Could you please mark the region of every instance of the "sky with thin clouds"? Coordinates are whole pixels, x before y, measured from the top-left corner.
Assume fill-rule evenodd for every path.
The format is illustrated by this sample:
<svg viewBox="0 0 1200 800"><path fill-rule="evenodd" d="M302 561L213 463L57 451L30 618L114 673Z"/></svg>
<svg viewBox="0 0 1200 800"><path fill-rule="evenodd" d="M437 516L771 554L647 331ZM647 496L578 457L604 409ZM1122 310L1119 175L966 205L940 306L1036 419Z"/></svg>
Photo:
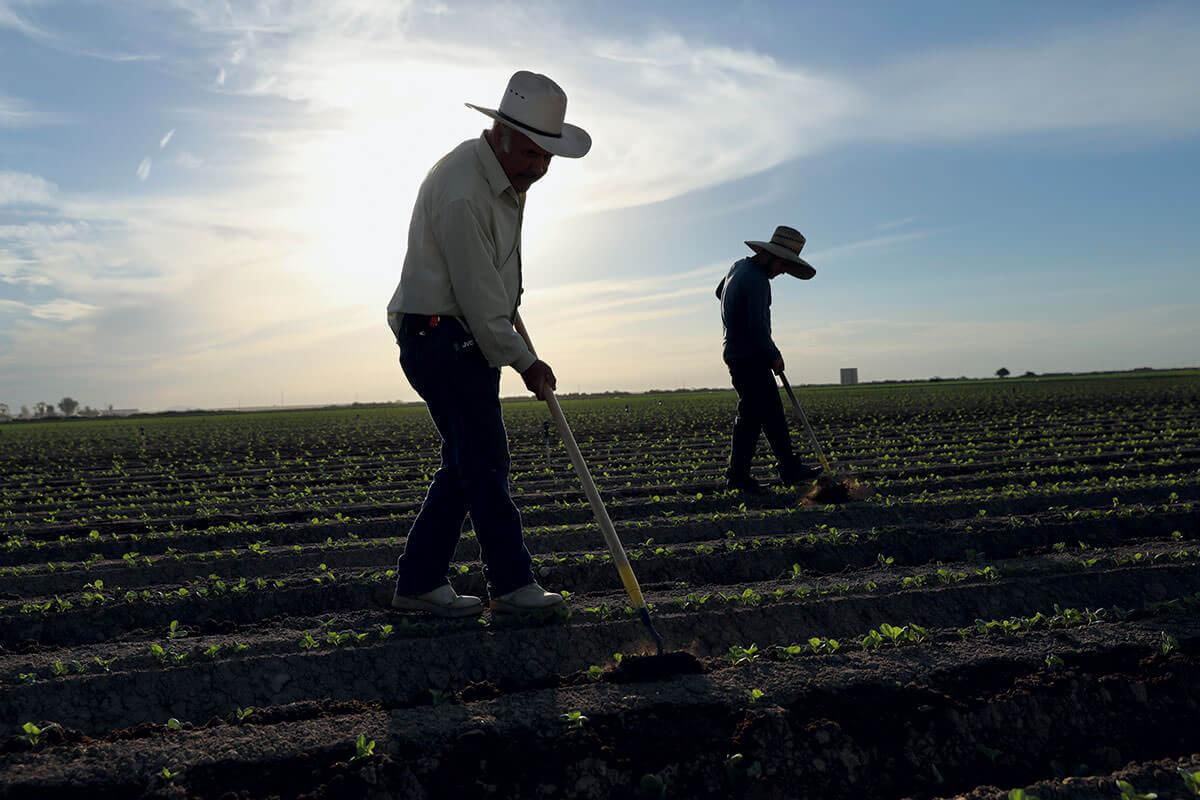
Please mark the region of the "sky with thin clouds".
<svg viewBox="0 0 1200 800"><path fill-rule="evenodd" d="M564 392L727 386L715 285L731 264L782 223L803 231L816 278L773 282L774 333L793 383L837 382L840 367L857 367L863 380L992 375L1002 365L1015 373L1200 365L1200 292L1195 243L1200 165L1200 7L1193 3L891 2L473 2L406 0L128 0L118 3L0 0L0 400L13 410L70 396L85 405L148 409L241 407L416 399L401 373L384 312L399 277L413 200L425 172L440 156L490 123L463 102L495 108L512 71L528 68L552 76L569 95L567 119L592 134L594 149L582 160L557 159L528 195L523 250L526 325ZM519 377L507 370L502 392L523 393Z"/></svg>

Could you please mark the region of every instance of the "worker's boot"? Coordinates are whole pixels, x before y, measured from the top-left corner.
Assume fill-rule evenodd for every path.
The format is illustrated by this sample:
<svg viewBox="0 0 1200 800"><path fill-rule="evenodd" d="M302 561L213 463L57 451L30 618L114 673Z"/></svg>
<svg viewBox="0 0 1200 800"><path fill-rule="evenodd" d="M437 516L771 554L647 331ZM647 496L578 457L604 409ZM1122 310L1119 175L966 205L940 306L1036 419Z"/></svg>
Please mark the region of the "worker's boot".
<svg viewBox="0 0 1200 800"><path fill-rule="evenodd" d="M756 495L762 494L766 491L758 481L748 474L742 475L727 474L726 488L747 494Z"/></svg>
<svg viewBox="0 0 1200 800"><path fill-rule="evenodd" d="M406 595L394 594L391 604L392 608L405 611L424 611L440 617L452 618L481 615L483 610L481 599L475 596L460 595L447 583L431 591L418 595Z"/></svg>
<svg viewBox="0 0 1200 800"><path fill-rule="evenodd" d="M818 467L806 465L794 457L785 464L780 466L781 481L785 485L794 487L811 483L823 471Z"/></svg>
<svg viewBox="0 0 1200 800"><path fill-rule="evenodd" d="M492 597L490 603L490 607L494 613L522 613L552 609L563 604L564 600L561 594L546 591L538 584L534 582L507 593Z"/></svg>

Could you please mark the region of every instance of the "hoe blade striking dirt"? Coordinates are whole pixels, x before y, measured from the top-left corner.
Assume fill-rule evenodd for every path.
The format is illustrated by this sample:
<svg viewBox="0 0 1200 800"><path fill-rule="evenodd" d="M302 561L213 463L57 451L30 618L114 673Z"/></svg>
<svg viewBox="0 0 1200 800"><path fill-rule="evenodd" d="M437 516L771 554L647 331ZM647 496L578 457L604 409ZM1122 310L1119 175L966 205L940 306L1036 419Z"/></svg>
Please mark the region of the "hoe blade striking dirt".
<svg viewBox="0 0 1200 800"><path fill-rule="evenodd" d="M805 496L802 501L805 505L825 505L842 503L866 499L874 492L871 487L849 478L836 475L831 468L810 424L797 398L784 374L779 372L779 378L791 402L795 414L805 428L824 471L818 478L813 488Z"/></svg>

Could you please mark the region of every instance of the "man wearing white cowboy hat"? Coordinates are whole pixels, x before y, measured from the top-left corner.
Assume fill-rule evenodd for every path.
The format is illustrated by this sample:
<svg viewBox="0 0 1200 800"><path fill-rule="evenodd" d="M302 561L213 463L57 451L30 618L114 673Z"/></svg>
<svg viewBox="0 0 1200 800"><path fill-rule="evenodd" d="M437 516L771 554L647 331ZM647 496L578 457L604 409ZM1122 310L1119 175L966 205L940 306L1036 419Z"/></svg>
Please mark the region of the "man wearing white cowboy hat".
<svg viewBox="0 0 1200 800"><path fill-rule="evenodd" d="M792 227L778 226L770 242L746 241L755 254L735 263L717 287L716 294L720 301L724 335L723 356L739 398L732 437L730 461L726 475L727 487L748 493L761 493L764 488L749 474L760 431L765 431L784 484L795 485L815 478L821 470L803 464L792 453L789 431L772 371L782 373L785 365L782 356L772 339L770 316L771 293L769 281L785 273L806 281L815 275L815 269L798 255L806 239Z"/></svg>
<svg viewBox="0 0 1200 800"><path fill-rule="evenodd" d="M397 564L397 583L392 607L450 617L476 616L482 612L481 598L457 595L446 578L467 513L471 515L493 610L508 613L547 608L563 603L561 595L546 591L533 580L530 554L524 545L520 517L509 493L509 451L499 400L500 370L509 365L521 374L527 387L542 400L544 387L556 388L555 376L547 363L537 359L513 326L522 291L521 227L527 189L547 172L552 155L576 158L586 155L592 141L584 130L564 122L567 97L558 85L545 76L521 70L512 76L497 110L466 104L495 120L479 138L463 142L434 165L420 187L412 215L401 280L388 306L388 321L400 349L400 362L406 377L425 402L441 437L441 462Z"/></svg>

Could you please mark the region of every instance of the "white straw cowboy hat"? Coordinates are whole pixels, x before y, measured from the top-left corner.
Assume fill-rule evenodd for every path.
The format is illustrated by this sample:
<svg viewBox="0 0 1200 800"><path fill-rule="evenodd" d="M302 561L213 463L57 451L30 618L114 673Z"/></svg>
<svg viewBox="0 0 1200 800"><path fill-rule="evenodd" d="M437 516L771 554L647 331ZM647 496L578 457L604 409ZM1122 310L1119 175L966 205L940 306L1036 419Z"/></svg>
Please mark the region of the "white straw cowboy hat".
<svg viewBox="0 0 1200 800"><path fill-rule="evenodd" d="M770 242L754 241L748 241L744 243L757 252L763 251L780 258L792 264L799 265L794 269L789 269L788 273L800 279L811 279L815 274L815 269L806 261L798 256L805 243L805 237L793 228L786 226L778 226Z"/></svg>
<svg viewBox="0 0 1200 800"><path fill-rule="evenodd" d="M591 136L581 128L564 122L567 98L562 89L547 76L522 70L512 75L498 109L489 109L466 103L466 105L523 133L539 146L552 154L569 158L580 158L590 150Z"/></svg>

